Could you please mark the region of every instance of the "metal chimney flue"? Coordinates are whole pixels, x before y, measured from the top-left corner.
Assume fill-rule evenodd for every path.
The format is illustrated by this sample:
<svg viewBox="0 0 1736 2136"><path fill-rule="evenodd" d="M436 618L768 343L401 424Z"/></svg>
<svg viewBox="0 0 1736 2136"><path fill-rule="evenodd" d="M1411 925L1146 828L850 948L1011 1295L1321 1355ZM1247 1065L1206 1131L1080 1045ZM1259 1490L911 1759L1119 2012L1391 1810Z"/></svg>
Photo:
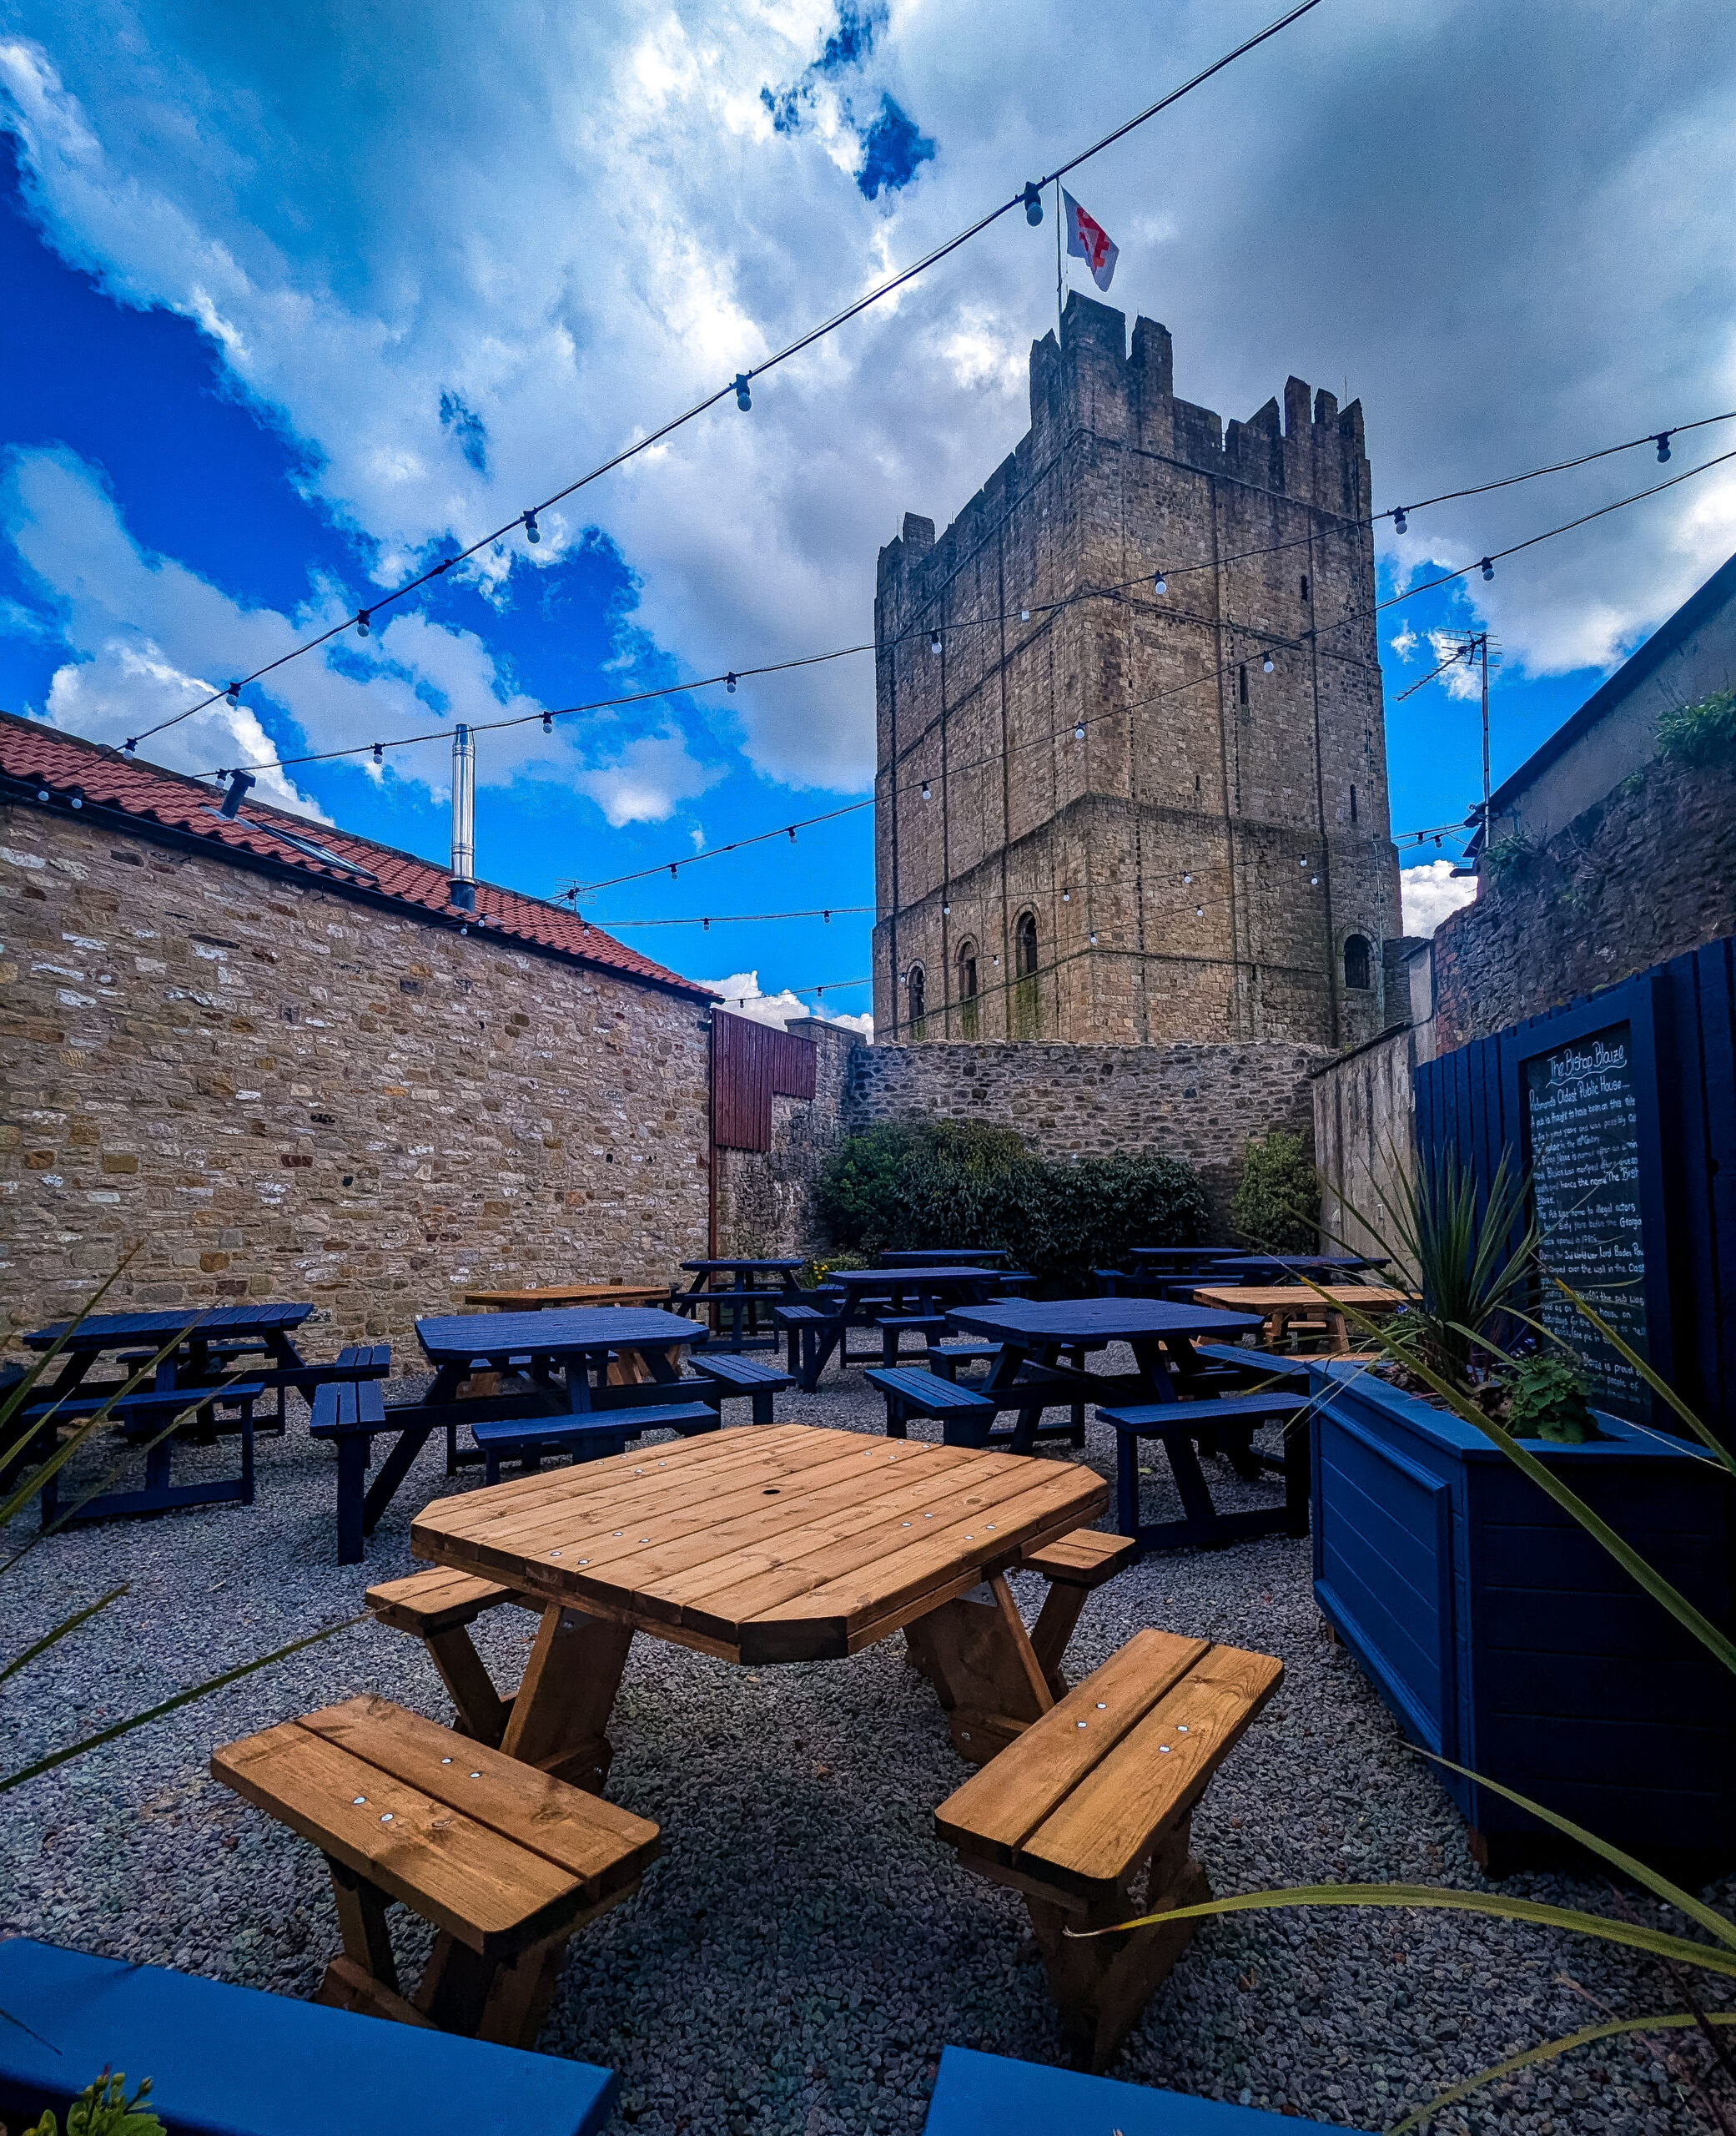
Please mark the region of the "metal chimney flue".
<svg viewBox="0 0 1736 2136"><path fill-rule="evenodd" d="M465 910L475 909L474 862L474 803L475 746L468 725L459 724L454 737L451 785L451 893L453 904Z"/></svg>

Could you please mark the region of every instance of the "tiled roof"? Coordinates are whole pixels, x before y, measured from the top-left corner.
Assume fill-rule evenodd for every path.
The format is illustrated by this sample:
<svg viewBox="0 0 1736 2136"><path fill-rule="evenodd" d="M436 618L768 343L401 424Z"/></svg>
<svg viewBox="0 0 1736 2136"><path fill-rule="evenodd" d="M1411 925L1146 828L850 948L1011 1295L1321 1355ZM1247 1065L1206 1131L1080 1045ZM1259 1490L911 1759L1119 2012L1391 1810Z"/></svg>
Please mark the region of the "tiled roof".
<svg viewBox="0 0 1736 2136"><path fill-rule="evenodd" d="M222 793L208 784L12 714L0 712L0 777L38 785L59 798L76 792L86 801L210 842L213 847L250 854L317 879L360 887L450 922L454 916L448 871L420 859L247 798L234 819L217 814ZM712 1002L716 996L554 904L479 881L476 886L476 918L491 933L571 955L597 966Z"/></svg>

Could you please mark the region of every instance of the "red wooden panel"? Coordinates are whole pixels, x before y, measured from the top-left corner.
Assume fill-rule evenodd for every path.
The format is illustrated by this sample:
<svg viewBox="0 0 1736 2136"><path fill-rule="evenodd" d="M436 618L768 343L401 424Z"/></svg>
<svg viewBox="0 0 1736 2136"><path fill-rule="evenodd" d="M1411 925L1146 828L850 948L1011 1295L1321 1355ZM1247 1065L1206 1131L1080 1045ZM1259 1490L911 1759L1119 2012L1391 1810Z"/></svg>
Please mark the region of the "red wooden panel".
<svg viewBox="0 0 1736 2136"><path fill-rule="evenodd" d="M815 1050L811 1045L772 1027L717 1010L712 1019L711 1061L712 1135L715 1146L764 1151L771 1149L772 1102L774 1094L812 1100L815 1093Z"/></svg>

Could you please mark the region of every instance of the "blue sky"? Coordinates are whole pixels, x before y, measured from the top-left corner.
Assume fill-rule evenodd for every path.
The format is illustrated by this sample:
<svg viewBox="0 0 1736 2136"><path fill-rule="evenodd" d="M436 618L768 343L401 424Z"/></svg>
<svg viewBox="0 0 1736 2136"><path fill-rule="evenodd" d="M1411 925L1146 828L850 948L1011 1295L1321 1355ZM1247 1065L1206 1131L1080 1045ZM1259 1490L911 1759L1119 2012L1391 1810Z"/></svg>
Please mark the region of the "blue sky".
<svg viewBox="0 0 1736 2136"><path fill-rule="evenodd" d="M0 703L113 741L335 619L447 542L496 524L918 252L1253 27L1215 7L914 9L601 7L567 20L509 0L486 16L433 0L408 43L359 5L317 10L293 39L228 10L93 1L0 13ZM1179 390L1229 414L1251 412L1291 372L1365 399L1378 507L1736 406L1732 260L1722 232L1733 170L1732 78L1716 8L1447 5L1427 18L1386 0L1340 0L1069 181L1122 247L1111 302L1162 318L1176 337ZM875 552L908 508L948 521L1023 431L1026 350L1053 317L1050 239L1011 217L915 290L697 424L546 518L536 552L519 541L375 632L146 745L186 769L528 713L479 753L478 871L538 894L668 862L865 796L872 774L872 662L625 708L542 735L536 713L869 637ZM1487 622L1504 647L1496 691L1496 778L1513 767L1736 545L1736 482L1720 471L1382 619L1390 699L1435 662L1431 632ZM766 990L865 978L873 884L868 810L825 827L586 899L597 920L833 907L838 919L627 932L627 939L697 977L757 972ZM1446 506L1381 539L1381 592L1607 502L1661 474L1649 450L1496 497ZM289 765L260 791L431 856L445 847L444 742L364 764ZM1477 706L1436 684L1388 712L1394 829L1458 821L1478 789ZM1682 442L1671 472L1736 443L1735 426Z"/></svg>

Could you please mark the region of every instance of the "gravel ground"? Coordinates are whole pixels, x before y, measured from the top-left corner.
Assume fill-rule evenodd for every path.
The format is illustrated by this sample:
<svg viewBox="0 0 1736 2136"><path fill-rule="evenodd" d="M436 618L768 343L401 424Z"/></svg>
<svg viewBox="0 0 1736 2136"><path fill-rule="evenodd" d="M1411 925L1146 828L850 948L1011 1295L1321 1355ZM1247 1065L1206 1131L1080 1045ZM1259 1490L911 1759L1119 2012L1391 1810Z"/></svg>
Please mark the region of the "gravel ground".
<svg viewBox="0 0 1736 2136"><path fill-rule="evenodd" d="M940 2048L950 2042L1037 2062L1064 2058L1019 1899L963 1872L931 1834L931 1811L964 1777L930 1693L891 1640L850 1660L748 1671L642 1638L634 1649L613 1724L612 1799L661 1823L665 1850L639 1896L576 1937L541 2047L618 2069L623 2092L611 2135L848 2136L920 2130ZM1679 1995L1652 1963L1582 1939L1461 1914L1336 1910L1237 1916L1207 1923L1156 1997L1111 2074L1376 2131L1448 2084L1523 2046L1623 2013L1681 2008ZM370 1690L445 1719L443 1690L415 1641L366 1622L11 1793L0 1816L0 1923L49 1940L305 1997L339 1941L325 1872L318 1854L209 1779L212 1746L309 1708ZM411 1510L451 1488L430 1445L374 1538L365 1568L335 1564L332 1456L293 1422L286 1438L260 1440L259 1502L92 1528L49 1540L5 1580L8 1653L123 1580L127 1595L13 1680L0 1720L0 1772L360 1609L367 1584L408 1571ZM1457 1816L1350 1660L1322 1637L1305 1544L1277 1538L1220 1551L1150 1556L1091 1597L1069 1656L1075 1678L1150 1625L1277 1654L1286 1684L1215 1781L1195 1818L1195 1846L1220 1894L1312 1881L1401 1879L1481 1887ZM1524 2075L1438 2119L1437 2130L1677 2132L1713 2128L1683 2083L1702 2057L1622 2041ZM779 1418L877 1430L881 1403L854 1368L812 1397L780 1397ZM1617 1902L1603 1882L1540 1872L1507 1879L1507 1892L1597 1910ZM533 1620L501 1610L476 1628L499 1680L515 1680ZM1113 1433L1093 1425L1085 1450L1048 1449L1113 1474ZM1155 1453L1146 1516L1164 1518L1172 1487ZM1265 1494L1216 1472L1220 1504L1256 1504ZM1668 1924L1662 1911L1630 1896L1634 1917ZM1031 1618L1042 1583L1014 1581Z"/></svg>

